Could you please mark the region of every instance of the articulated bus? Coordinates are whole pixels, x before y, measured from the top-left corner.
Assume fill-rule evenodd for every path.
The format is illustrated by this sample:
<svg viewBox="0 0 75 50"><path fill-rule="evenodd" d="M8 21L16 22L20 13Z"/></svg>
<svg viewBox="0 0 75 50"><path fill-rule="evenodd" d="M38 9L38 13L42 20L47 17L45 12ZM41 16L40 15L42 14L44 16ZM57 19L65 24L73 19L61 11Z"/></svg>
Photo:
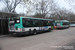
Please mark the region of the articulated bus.
<svg viewBox="0 0 75 50"><path fill-rule="evenodd" d="M14 35L21 35L32 34L36 34L37 32L50 31L54 29L54 27L53 20L51 19L45 19L39 18L25 17L13 17L15 18L10 18L9 21L9 34Z"/></svg>
<svg viewBox="0 0 75 50"><path fill-rule="evenodd" d="M70 26L75 27L75 21L71 21L70 24Z"/></svg>
<svg viewBox="0 0 75 50"><path fill-rule="evenodd" d="M70 24L70 22L66 20L56 20L55 23L55 28L69 28Z"/></svg>

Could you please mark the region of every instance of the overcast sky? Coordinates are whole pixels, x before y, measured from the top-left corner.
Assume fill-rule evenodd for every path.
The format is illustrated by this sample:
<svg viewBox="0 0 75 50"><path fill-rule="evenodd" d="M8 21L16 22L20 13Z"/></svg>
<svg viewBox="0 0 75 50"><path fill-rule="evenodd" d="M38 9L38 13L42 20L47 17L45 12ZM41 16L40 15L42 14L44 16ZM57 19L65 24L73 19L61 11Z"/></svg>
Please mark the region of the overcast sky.
<svg viewBox="0 0 75 50"><path fill-rule="evenodd" d="M74 10L74 8L65 0L55 0L59 3L58 4L61 8L65 8L69 10Z"/></svg>
<svg viewBox="0 0 75 50"><path fill-rule="evenodd" d="M55 0L57 3L61 8L65 8L69 10L74 11L74 8L71 7L66 0ZM18 5L16 9L17 14L18 13L22 13L22 12L26 13L26 9L19 5ZM1 1L0 4L0 11L4 6L4 5Z"/></svg>

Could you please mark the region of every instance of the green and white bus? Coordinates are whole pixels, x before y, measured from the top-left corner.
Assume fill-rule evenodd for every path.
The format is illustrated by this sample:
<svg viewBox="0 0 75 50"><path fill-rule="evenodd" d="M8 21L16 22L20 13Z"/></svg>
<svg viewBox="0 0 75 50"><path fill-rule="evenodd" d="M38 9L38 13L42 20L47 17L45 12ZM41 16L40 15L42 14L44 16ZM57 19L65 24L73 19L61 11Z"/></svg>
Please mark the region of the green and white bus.
<svg viewBox="0 0 75 50"><path fill-rule="evenodd" d="M70 24L71 27L75 27L75 21L71 21Z"/></svg>
<svg viewBox="0 0 75 50"><path fill-rule="evenodd" d="M56 20L55 23L55 28L69 28L70 24L71 23L67 20Z"/></svg>
<svg viewBox="0 0 75 50"><path fill-rule="evenodd" d="M32 34L36 34L37 32L50 31L54 29L54 23L53 25L54 20L50 19L45 19L39 18L25 17L13 17L15 18L10 18L9 21L9 34L14 35L21 35Z"/></svg>

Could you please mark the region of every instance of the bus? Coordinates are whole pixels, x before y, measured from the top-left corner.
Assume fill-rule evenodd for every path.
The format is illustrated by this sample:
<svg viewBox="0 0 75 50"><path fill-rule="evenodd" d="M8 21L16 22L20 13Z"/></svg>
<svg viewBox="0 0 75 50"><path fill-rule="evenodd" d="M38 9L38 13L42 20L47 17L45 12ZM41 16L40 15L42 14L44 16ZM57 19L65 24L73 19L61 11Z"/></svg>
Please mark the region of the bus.
<svg viewBox="0 0 75 50"><path fill-rule="evenodd" d="M70 26L75 27L75 21L71 21L70 24Z"/></svg>
<svg viewBox="0 0 75 50"><path fill-rule="evenodd" d="M69 28L70 24L71 23L67 20L56 20L55 23L55 28Z"/></svg>
<svg viewBox="0 0 75 50"><path fill-rule="evenodd" d="M14 35L20 35L33 34L37 34L39 32L50 31L54 29L54 23L53 25L54 21L55 20L49 19L45 19L39 18L25 17L16 17L12 18L9 18L9 34Z"/></svg>

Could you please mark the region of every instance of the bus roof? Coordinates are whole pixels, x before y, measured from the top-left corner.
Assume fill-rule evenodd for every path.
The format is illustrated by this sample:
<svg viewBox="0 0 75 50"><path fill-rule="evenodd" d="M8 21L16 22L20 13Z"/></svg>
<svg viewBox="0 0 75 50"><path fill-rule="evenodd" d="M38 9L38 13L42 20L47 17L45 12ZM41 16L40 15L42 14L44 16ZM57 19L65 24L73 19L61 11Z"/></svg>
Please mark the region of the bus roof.
<svg viewBox="0 0 75 50"><path fill-rule="evenodd" d="M75 22L75 21L69 21L71 22Z"/></svg>
<svg viewBox="0 0 75 50"><path fill-rule="evenodd" d="M42 20L46 20L55 21L53 19L49 19L39 18L27 17L21 17L19 18L24 18L35 19Z"/></svg>
<svg viewBox="0 0 75 50"><path fill-rule="evenodd" d="M67 20L57 20L54 22L70 22Z"/></svg>

